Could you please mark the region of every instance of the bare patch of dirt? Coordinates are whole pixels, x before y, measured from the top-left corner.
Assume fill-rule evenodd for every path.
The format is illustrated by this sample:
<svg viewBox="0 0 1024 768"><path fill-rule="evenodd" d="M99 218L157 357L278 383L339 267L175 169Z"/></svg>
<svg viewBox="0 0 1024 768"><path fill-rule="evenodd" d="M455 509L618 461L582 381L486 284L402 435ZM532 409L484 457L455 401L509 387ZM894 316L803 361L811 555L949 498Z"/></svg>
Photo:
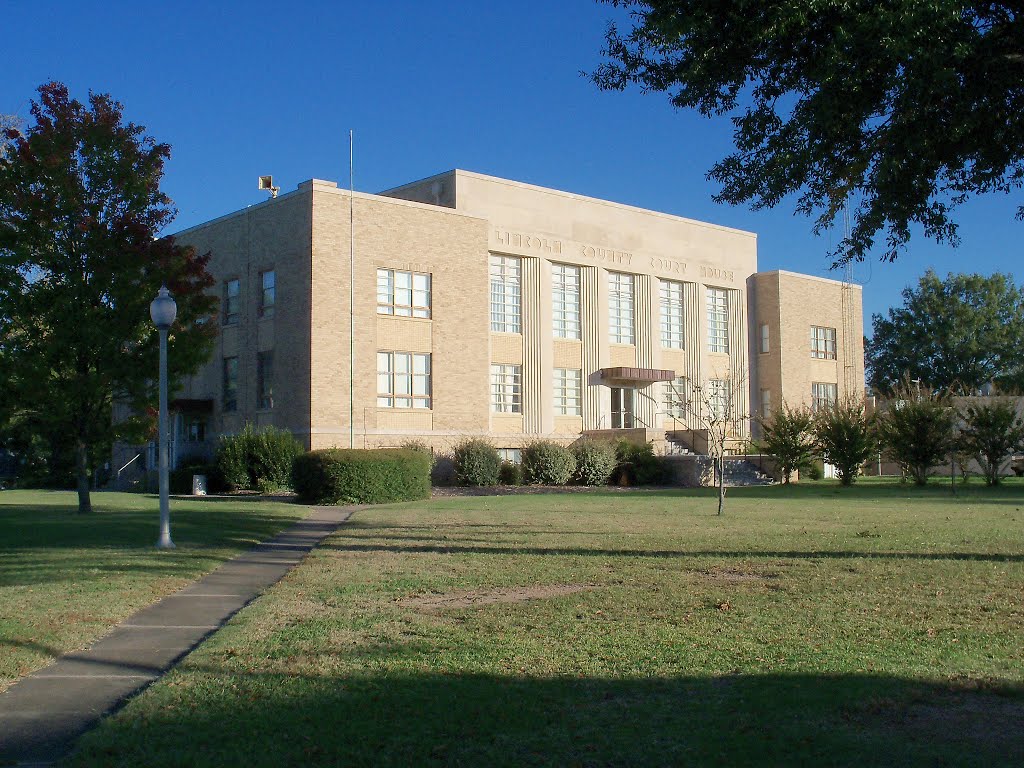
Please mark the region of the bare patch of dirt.
<svg viewBox="0 0 1024 768"><path fill-rule="evenodd" d="M400 601L400 605L426 611L438 611L503 603L511 603L562 596L597 589L597 584L555 584L525 587L503 588L488 590L475 590L413 597Z"/></svg>

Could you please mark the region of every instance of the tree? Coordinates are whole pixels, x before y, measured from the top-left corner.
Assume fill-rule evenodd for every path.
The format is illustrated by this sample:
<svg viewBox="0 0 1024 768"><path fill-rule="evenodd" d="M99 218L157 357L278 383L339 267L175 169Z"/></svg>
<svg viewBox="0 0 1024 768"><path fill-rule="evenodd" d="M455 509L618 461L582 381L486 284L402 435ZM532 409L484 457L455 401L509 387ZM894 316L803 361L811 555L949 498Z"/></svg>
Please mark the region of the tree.
<svg viewBox="0 0 1024 768"><path fill-rule="evenodd" d="M873 433L872 422L866 415L862 403L854 399L847 399L820 410L815 414L814 433L818 449L823 459L835 467L841 484L847 486L852 484L859 473L861 465L876 451L877 442Z"/></svg>
<svg viewBox="0 0 1024 768"><path fill-rule="evenodd" d="M811 466L815 453L815 443L812 430L813 422L813 415L807 407L790 408L784 403L766 416L759 416L758 421L761 429L762 437L757 443L758 449L775 458L782 473L784 484L789 484L792 473Z"/></svg>
<svg viewBox="0 0 1024 768"><path fill-rule="evenodd" d="M887 395L904 378L919 380L936 390L974 392L991 382L1005 389L1024 388L1024 360L1019 352L1024 346L1024 294L1014 284L1010 276L997 273L991 276L950 274L943 281L930 269L919 281L917 288L904 288L902 307L890 308L887 317L872 315L873 337L866 344L865 352L869 384L878 391Z"/></svg>
<svg viewBox="0 0 1024 768"><path fill-rule="evenodd" d="M712 459L715 471L715 481L718 491L717 515L722 515L726 496L724 463L728 442L737 437L741 424L749 418L744 408L743 394L745 382L741 376L734 374L730 378L720 379L710 378L694 386L694 397L681 400L675 405L682 408L692 423L698 424L707 437L707 455Z"/></svg>
<svg viewBox="0 0 1024 768"><path fill-rule="evenodd" d="M1024 11L1018 2L987 2L895 0L880 4L871 0L823 0L815 3L751 2L744 0L602 0L631 10L632 27L623 34L612 24L606 33L605 61L590 77L603 90L638 85L646 91L667 92L674 107L698 109L704 116L733 114L735 152L714 165L707 176L723 186L715 200L734 204L752 202L755 209L773 207L796 192L796 211L816 217L815 232L828 227L853 197L852 230L832 254L838 264L865 257L881 232L885 238L884 259L894 260L909 241L912 224L939 242L958 243L952 211L973 194L1017 190L1024 179Z"/></svg>
<svg viewBox="0 0 1024 768"><path fill-rule="evenodd" d="M980 402L968 403L961 414L963 421L959 437L961 450L979 462L987 485L999 485L1001 474L1012 453L1024 447L1024 420L1018 415L1013 398L993 397Z"/></svg>
<svg viewBox="0 0 1024 768"><path fill-rule="evenodd" d="M954 441L954 423L956 412L948 397L927 387L917 387L910 380L905 380L894 392L887 411L883 412L875 421L879 440L890 459L897 463L904 474L912 478L917 485L926 485L931 468L950 457Z"/></svg>
<svg viewBox="0 0 1024 768"><path fill-rule="evenodd" d="M23 132L8 130L8 152L0 166L0 392L46 435L62 434L73 446L81 512L90 511L89 471L116 437L140 439L149 421L144 415L115 426L111 420L112 399L123 398L141 415L156 398L157 340L147 309L163 282L178 301L178 318L169 336L171 385L184 374L194 372L210 353L216 328L209 320L217 301L203 292L214 283L206 268L208 258L157 234L175 217L170 199L158 188L170 147L147 136L143 127L123 122L122 106L108 95L90 93L87 105L71 98L65 85L54 82L41 86L30 111L34 122Z"/></svg>

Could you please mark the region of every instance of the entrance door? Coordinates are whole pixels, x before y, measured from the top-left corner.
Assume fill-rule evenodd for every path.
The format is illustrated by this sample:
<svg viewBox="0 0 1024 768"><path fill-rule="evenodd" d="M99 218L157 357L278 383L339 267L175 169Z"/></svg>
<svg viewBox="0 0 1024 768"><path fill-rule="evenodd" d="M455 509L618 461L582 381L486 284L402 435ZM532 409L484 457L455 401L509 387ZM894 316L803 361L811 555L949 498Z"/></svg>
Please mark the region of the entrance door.
<svg viewBox="0 0 1024 768"><path fill-rule="evenodd" d="M615 429L629 429L635 427L635 408L636 390L632 388L625 388L611 387L611 426Z"/></svg>

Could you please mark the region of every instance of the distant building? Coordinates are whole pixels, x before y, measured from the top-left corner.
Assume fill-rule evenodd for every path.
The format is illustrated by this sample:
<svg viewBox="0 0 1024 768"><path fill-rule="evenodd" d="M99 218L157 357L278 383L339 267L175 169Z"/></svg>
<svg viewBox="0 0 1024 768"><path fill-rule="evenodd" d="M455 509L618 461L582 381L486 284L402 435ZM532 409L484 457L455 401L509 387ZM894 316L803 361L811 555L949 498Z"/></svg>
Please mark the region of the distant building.
<svg viewBox="0 0 1024 768"><path fill-rule="evenodd" d="M484 437L511 456L529 439L576 440L581 434L617 431L665 448L689 444L696 385L716 391L732 387L738 413L748 416L785 403L819 406L847 396L863 397L863 325L860 287L788 272L757 273L756 234L458 169L378 194L349 193L330 181L308 180L296 190L184 231L177 238L213 255L210 265L221 295L220 334L212 360L177 393L173 453L176 460L208 453L216 436L239 431L246 422L288 429L309 448L396 446L415 438L443 450L466 436ZM355 224L355 306L350 306L350 213ZM749 417L735 425L736 441L749 437ZM350 353L350 320L356 329ZM350 393L350 359L355 389Z"/></svg>

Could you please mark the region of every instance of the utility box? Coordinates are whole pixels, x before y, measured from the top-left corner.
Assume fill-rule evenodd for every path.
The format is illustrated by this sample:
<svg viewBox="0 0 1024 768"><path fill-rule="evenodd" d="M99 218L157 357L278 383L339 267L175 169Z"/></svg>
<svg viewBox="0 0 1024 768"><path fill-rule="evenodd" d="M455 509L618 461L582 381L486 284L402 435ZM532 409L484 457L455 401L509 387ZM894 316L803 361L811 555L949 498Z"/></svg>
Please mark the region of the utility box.
<svg viewBox="0 0 1024 768"><path fill-rule="evenodd" d="M195 474L192 478L192 495L201 496L207 495L207 476L203 474Z"/></svg>

